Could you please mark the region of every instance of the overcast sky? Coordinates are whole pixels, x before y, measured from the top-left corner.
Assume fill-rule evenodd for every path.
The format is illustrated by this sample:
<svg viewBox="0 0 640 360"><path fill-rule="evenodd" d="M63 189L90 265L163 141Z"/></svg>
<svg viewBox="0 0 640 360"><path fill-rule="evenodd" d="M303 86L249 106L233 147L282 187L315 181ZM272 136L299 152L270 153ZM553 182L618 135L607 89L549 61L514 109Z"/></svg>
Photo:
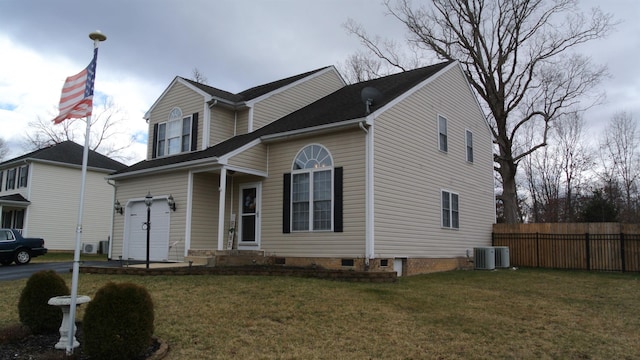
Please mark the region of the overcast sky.
<svg viewBox="0 0 640 360"><path fill-rule="evenodd" d="M23 153L20 143L28 129L27 123L39 117L47 119L54 117L64 79L85 68L91 59L93 44L87 34L99 28L109 39L100 45L95 88L96 94L110 96L126 112L128 133L132 135L146 133L147 127L143 115L176 75L190 78L195 67L206 77L209 85L235 93L251 87L329 65L338 65L360 47L358 41L344 30L343 25L350 17L362 24L368 32L402 40L404 31L399 23L385 14L385 9L378 0L103 0L0 0L0 135L11 147L12 152L5 160ZM587 9L596 4L622 22L607 39L591 43L584 51L597 62L608 65L611 76L601 87L607 94L607 103L586 113L588 122L597 127L618 111L629 111L637 122L640 117L640 20L640 2L635 0L610 0L606 2L583 0L580 5ZM143 160L146 146L141 143L131 148L132 162Z"/></svg>

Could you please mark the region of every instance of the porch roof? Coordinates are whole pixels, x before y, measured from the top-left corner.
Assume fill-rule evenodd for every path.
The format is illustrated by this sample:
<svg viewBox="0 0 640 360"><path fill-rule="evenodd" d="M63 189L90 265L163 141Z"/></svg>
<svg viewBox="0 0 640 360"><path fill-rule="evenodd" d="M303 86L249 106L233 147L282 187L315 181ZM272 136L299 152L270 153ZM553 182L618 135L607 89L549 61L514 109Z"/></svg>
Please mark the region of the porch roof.
<svg viewBox="0 0 640 360"><path fill-rule="evenodd" d="M30 201L25 198L20 194L10 194L12 195L8 195L0 196L0 205L12 205L27 206L31 204Z"/></svg>

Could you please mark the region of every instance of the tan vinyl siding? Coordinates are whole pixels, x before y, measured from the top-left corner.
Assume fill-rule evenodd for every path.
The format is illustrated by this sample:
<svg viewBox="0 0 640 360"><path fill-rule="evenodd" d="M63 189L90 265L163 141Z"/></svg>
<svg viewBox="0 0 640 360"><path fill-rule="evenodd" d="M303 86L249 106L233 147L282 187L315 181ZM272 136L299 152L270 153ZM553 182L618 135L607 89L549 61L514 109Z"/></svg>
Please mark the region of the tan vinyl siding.
<svg viewBox="0 0 640 360"><path fill-rule="evenodd" d="M466 250L476 246L490 246L492 224L495 218L493 195L493 169L490 132L458 66L454 67L431 83L390 109L375 120L375 199L375 256L380 257L392 256L443 257L466 256ZM460 229L456 230L441 228L441 189L459 194ZM448 153L438 151L437 115L444 115L448 121ZM473 131L474 149L474 164L466 162L465 129Z"/></svg>
<svg viewBox="0 0 640 360"><path fill-rule="evenodd" d="M71 251L75 249L76 229L82 177L81 169L40 163L32 163L30 170L30 193L27 197L32 203L27 209L26 236L43 237L47 248L53 250L66 250ZM98 245L98 241L107 241L109 236L111 216L113 212L113 189L104 178L107 173L88 170L86 174L81 242Z"/></svg>
<svg viewBox="0 0 640 360"><path fill-rule="evenodd" d="M334 71L327 71L320 75L313 77L285 90L277 92L267 98L256 103L254 107L253 118L253 130L256 130L274 121L317 100L341 88L344 84L338 74Z"/></svg>
<svg viewBox="0 0 640 360"><path fill-rule="evenodd" d="M249 110L247 109L242 109L244 110L237 111L236 128L235 127L236 133L236 135L248 134L248 128Z"/></svg>
<svg viewBox="0 0 640 360"><path fill-rule="evenodd" d="M148 132L149 136L148 142L147 159L151 158L153 147L153 130L155 124L168 121L170 111L175 107L179 107L182 111L184 117L188 116L194 113L199 113L197 148L201 149L202 144L203 124L204 119L202 115L204 107L204 99L203 97L177 81L167 92L160 102L154 107L150 115Z"/></svg>
<svg viewBox="0 0 640 360"><path fill-rule="evenodd" d="M219 174L211 173L198 173L193 175L193 193L191 227L191 244L190 249L208 249L212 250L217 249L217 236L219 207L218 194L219 181L220 177Z"/></svg>
<svg viewBox="0 0 640 360"><path fill-rule="evenodd" d="M173 196L177 208L175 212L170 211L170 225L169 244L179 240L177 253L181 256L184 252L185 240L185 224L187 204L188 178L188 174L185 170L177 172L138 178L118 180L116 184L117 188L116 193L116 197L120 202L124 209L130 201L138 201L143 199L149 191L155 198ZM114 223L112 257L116 259L122 254L122 250L124 233L124 224L126 213L126 209L125 214L121 215L117 214L114 219ZM176 250L172 249L169 255L171 259L174 259Z"/></svg>
<svg viewBox="0 0 640 360"><path fill-rule="evenodd" d="M209 138L211 147L234 136L235 122L235 116L236 112L229 109L218 106L211 107L211 122Z"/></svg>
<svg viewBox="0 0 640 360"><path fill-rule="evenodd" d="M269 144L269 177L263 181L262 230L262 248L265 252L281 256L342 257L364 257L365 248L365 133L360 129L344 131L311 138L292 140L285 143ZM331 154L336 167L343 167L344 175L343 188L344 232L296 232L284 234L282 228L283 174L291 172L292 163L299 150L310 144L319 144L327 148Z"/></svg>
<svg viewBox="0 0 640 360"><path fill-rule="evenodd" d="M266 145L262 144L259 144L241 153L230 158L229 165L266 172L267 170L267 154Z"/></svg>

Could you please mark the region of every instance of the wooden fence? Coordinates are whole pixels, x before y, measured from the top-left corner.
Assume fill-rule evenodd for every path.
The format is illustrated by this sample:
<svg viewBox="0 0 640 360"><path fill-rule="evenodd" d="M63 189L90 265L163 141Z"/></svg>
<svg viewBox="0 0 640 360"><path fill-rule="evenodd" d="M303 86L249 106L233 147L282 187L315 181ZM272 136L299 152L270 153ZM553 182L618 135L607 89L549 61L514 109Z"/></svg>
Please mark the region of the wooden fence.
<svg viewBox="0 0 640 360"><path fill-rule="evenodd" d="M601 223L575 224L550 223L550 224L495 224L492 239L492 246L509 246L510 266L611 271L621 271L640 272L640 224Z"/></svg>

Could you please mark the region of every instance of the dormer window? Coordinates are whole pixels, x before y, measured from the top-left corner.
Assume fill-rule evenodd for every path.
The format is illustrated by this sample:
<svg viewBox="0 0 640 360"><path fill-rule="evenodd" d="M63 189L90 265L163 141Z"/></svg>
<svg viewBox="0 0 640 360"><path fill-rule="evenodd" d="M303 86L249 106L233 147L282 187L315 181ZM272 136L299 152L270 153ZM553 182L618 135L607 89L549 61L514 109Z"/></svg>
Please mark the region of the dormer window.
<svg viewBox="0 0 640 360"><path fill-rule="evenodd" d="M178 107L174 107L169 114L168 121L156 124L154 139L154 157L158 157L176 154L189 151L195 150L195 146L197 122L197 113L192 115L184 116L182 110Z"/></svg>

